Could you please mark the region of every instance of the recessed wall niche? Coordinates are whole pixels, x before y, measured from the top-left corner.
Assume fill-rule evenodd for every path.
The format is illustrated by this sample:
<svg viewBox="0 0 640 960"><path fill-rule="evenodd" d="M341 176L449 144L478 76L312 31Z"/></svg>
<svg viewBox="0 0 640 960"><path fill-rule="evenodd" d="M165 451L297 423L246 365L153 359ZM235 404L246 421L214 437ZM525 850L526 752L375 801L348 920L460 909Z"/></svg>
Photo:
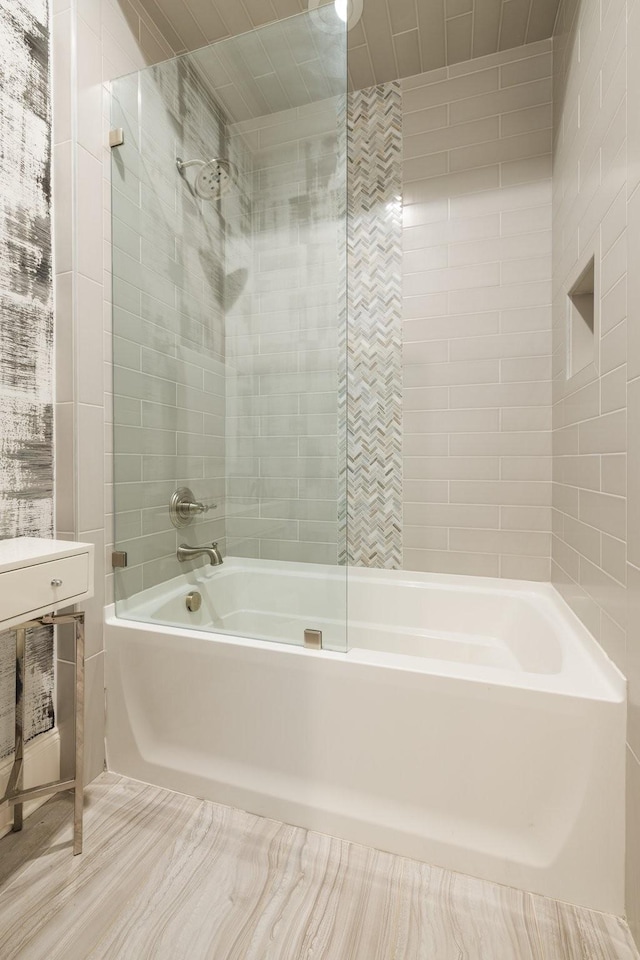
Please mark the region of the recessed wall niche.
<svg viewBox="0 0 640 960"><path fill-rule="evenodd" d="M595 330L595 258L592 256L569 290L568 296L569 324L567 377L570 378L596 361L595 345L596 341Z"/></svg>

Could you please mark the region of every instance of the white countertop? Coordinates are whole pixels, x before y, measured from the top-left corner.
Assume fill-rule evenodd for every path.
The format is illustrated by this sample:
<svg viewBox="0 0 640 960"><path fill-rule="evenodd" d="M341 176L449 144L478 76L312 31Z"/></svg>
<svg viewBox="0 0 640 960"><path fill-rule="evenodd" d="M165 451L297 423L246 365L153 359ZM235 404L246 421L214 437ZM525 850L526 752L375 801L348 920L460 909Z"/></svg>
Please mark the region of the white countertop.
<svg viewBox="0 0 640 960"><path fill-rule="evenodd" d="M93 544L33 537L20 537L0 541L0 573L21 568L85 553L93 554Z"/></svg>

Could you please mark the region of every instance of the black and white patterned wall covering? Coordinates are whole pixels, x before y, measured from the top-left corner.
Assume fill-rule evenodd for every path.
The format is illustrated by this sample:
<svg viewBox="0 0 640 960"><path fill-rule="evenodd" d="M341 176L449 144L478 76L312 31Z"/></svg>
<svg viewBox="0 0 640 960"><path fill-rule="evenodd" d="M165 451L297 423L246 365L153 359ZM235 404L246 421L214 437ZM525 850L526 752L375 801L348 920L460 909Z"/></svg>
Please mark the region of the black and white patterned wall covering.
<svg viewBox="0 0 640 960"><path fill-rule="evenodd" d="M0 0L0 291L0 539L24 535L51 536L53 531L53 336L50 161L51 119L49 68L49 0ZM27 739L53 727L53 642L50 628L29 632L26 657ZM14 635L0 635L0 759L12 752L15 680Z"/></svg>
<svg viewBox="0 0 640 960"><path fill-rule="evenodd" d="M346 342L347 370L338 387L341 416L346 402L346 438L339 428L339 440L347 444L338 454L343 473L339 479L339 542L340 562L358 566L400 569L403 563L402 518L402 96L400 83L395 81L361 90L348 96L347 113L348 217L347 236L347 298L348 324L339 324Z"/></svg>

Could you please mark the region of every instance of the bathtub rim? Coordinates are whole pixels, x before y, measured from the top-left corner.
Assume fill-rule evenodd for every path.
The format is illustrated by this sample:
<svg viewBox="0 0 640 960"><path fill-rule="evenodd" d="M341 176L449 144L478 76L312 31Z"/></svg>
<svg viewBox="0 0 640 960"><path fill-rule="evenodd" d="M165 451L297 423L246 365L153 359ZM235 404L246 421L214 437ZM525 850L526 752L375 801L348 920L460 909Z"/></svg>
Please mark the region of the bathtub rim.
<svg viewBox="0 0 640 960"><path fill-rule="evenodd" d="M221 567L200 566L182 571L173 579L146 589L135 595L144 607L156 599L165 598L168 590L177 592L185 587L193 589L194 585L206 589L217 580L236 573L283 573L306 580L331 578L346 588L346 620L348 628L348 592L350 582L376 583L393 587L401 584L408 589L431 588L448 593L464 593L471 596L497 595L537 606L537 613L559 631L554 641L560 644L563 666L559 672L544 673L400 654L392 650L381 652L348 645L348 629L346 650L324 649L317 654L322 657L334 656L347 662L363 662L389 669L409 669L415 672L497 685L618 702L627 700L627 679L552 583L491 577L320 564L236 557L229 557ZM167 630L177 636L183 633L244 645L254 645L276 652L283 648L308 654L312 653L301 645L195 627L188 624L165 623L129 615L133 598L115 602L105 607L105 618ZM120 615L117 606L125 606Z"/></svg>
<svg viewBox="0 0 640 960"><path fill-rule="evenodd" d="M383 670L399 670L416 674L422 674L499 689L516 689L536 694L545 694L619 704L626 701L626 679L585 627L579 642L585 639L590 648L592 663L591 679L598 678L594 684L572 685L567 682L567 671L555 674L536 674L474 664L465 664L432 658L415 657L391 652L372 651L354 646L346 651L315 650L299 645L221 633L184 626L173 626L118 616L114 603L104 607L104 622L106 627L131 629L136 632L225 644L231 647L249 648L281 655L300 656L323 660L331 660L346 665L366 666Z"/></svg>

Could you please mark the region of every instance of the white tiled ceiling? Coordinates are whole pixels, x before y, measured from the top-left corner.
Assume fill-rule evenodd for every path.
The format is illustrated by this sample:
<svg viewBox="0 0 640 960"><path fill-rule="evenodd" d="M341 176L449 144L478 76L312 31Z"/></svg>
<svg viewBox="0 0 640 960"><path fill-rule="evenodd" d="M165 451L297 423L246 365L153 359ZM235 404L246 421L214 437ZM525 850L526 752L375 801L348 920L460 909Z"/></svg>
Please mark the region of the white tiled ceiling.
<svg viewBox="0 0 640 960"><path fill-rule="evenodd" d="M262 117L336 96L344 91L344 48L331 33L311 29L307 18L298 16L259 31L228 39L224 42L202 48L189 57L190 62L215 100L222 108L229 123Z"/></svg>
<svg viewBox="0 0 640 960"><path fill-rule="evenodd" d="M559 0L365 0L362 20L349 33L349 70L352 87L356 89L402 77L406 77L447 65L508 49L551 36ZM131 0L145 9L176 53L194 50L214 41L249 31L256 27L297 14L307 9L307 0Z"/></svg>

